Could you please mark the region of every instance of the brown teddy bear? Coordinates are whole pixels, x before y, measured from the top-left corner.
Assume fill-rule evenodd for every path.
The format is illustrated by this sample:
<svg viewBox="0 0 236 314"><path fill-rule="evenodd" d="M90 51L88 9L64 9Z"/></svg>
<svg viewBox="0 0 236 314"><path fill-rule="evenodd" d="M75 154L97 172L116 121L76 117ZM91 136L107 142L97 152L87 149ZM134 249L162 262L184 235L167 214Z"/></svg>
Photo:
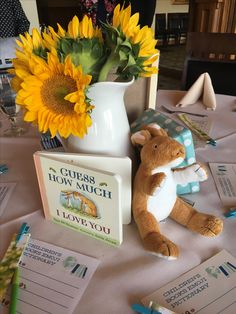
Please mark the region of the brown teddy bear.
<svg viewBox="0 0 236 314"><path fill-rule="evenodd" d="M137 224L145 249L160 257L168 259L176 259L179 254L178 246L160 233L159 222L169 216L177 222L191 230L205 236L210 237L218 235L222 231L223 223L220 219L210 215L198 212L191 206L178 197L176 191L176 185L180 184L184 185L190 182L197 182L207 180L207 173L205 169L197 163L191 165L183 168L175 168L185 159L185 151L184 146L172 138L168 136L166 132L156 124L152 123L132 135L131 140L134 145L141 145L141 150L140 154L141 162L134 179L132 209L134 218Z"/></svg>

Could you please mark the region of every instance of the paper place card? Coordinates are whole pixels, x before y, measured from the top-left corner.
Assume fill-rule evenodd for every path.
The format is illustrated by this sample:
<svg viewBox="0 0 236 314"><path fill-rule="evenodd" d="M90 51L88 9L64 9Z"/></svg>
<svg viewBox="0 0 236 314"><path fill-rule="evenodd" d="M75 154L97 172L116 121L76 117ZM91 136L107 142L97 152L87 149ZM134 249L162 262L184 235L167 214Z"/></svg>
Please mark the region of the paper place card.
<svg viewBox="0 0 236 314"><path fill-rule="evenodd" d="M209 119L209 117L198 117L190 115L191 120L202 130L206 133L209 134L211 129L212 123ZM195 149L200 148L204 148L206 145L206 141L201 140L198 136L193 133L192 134L193 140Z"/></svg>
<svg viewBox="0 0 236 314"><path fill-rule="evenodd" d="M19 267L20 281L19 285L20 289L17 302L17 313L26 314L38 314L47 313L68 314L72 313L77 304L81 298L97 267L99 263L97 259L83 255L79 253L34 239L30 239L21 259ZM4 314L8 312L10 294L5 298Z"/></svg>
<svg viewBox="0 0 236 314"><path fill-rule="evenodd" d="M220 163L209 163L209 166L212 174L221 200L223 205L226 206L236 206L236 164Z"/></svg>
<svg viewBox="0 0 236 314"><path fill-rule="evenodd" d="M236 287L236 258L232 256L228 251L222 249L222 251L198 266L158 290L152 294L144 298L142 301L144 305L148 305L151 300L177 313L210 314L218 313L225 314L230 314L235 313Z"/></svg>

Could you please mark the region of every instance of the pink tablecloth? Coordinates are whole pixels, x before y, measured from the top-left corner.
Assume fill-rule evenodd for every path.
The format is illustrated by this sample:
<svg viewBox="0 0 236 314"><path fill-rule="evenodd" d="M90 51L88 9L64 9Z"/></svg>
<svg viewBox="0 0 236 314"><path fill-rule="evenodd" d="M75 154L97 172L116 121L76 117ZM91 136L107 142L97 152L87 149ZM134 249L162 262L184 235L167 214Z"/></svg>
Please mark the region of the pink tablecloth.
<svg viewBox="0 0 236 314"><path fill-rule="evenodd" d="M1 177L1 181L8 182L17 182L13 195L4 213L0 218L1 222L0 233L0 259L6 249L13 232L17 231L22 221L27 221L31 226L32 237L97 258L102 261L99 266L74 313L79 314L95 313L100 314L132 314L131 303L140 302L140 299L154 291L223 249L227 250L236 257L236 247L234 241L236 236L235 219L224 219L221 202L211 175L207 182L201 183L201 192L187 197L195 201L195 207L205 212L215 214L224 220L224 232L216 238L205 238L199 235L192 233L169 219L161 225L162 232L179 245L181 252L179 259L175 261L166 261L148 254L143 250L137 229L134 223L124 226L124 242L119 248L115 248L89 237L45 220L43 216L41 202L35 174L32 156L33 152L40 149L39 142L37 138L1 138L1 154L0 159L5 161L9 166L9 172ZM213 121L211 136L219 137L236 131L236 113L232 113L230 107L235 101L235 97L217 95L218 105L216 112L209 112ZM236 162L236 134L218 142L216 147L209 146L197 151L197 159L207 164L209 161ZM165 91L159 91L157 97L158 107L162 104L172 106L179 97L181 92ZM203 111L199 107L197 111Z"/></svg>

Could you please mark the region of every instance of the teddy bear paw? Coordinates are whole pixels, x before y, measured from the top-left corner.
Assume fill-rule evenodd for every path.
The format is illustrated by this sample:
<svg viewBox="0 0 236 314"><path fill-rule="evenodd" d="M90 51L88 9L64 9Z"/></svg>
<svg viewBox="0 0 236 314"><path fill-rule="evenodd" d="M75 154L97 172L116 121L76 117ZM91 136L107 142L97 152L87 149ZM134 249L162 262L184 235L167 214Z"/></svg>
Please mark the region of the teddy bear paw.
<svg viewBox="0 0 236 314"><path fill-rule="evenodd" d="M152 254L165 259L172 260L176 260L179 255L179 250L177 246L172 242L165 237L161 235L161 234L157 232L154 232L149 234L143 239L145 249L151 253Z"/></svg>
<svg viewBox="0 0 236 314"><path fill-rule="evenodd" d="M222 220L214 216L201 213L196 213L192 218L188 224L187 227L193 231L197 232L203 236L212 237L216 236L221 233L221 232L223 228L223 224Z"/></svg>
<svg viewBox="0 0 236 314"><path fill-rule="evenodd" d="M161 184L157 187L156 188L152 194L154 196L158 195L159 193L163 188L166 182L166 177L164 177L160 183Z"/></svg>
<svg viewBox="0 0 236 314"><path fill-rule="evenodd" d="M210 216L207 220L205 224L201 227L201 231L200 233L205 236L212 237L216 236L217 235L222 232L223 226L223 222L219 218L212 216Z"/></svg>
<svg viewBox="0 0 236 314"><path fill-rule="evenodd" d="M205 169L200 165L199 164L195 164L192 166L193 170L197 176L199 181L202 182L200 181L205 181L207 178L207 173Z"/></svg>
<svg viewBox="0 0 236 314"><path fill-rule="evenodd" d="M159 194L162 189L162 187L157 187L153 193L152 192L152 196L155 196Z"/></svg>

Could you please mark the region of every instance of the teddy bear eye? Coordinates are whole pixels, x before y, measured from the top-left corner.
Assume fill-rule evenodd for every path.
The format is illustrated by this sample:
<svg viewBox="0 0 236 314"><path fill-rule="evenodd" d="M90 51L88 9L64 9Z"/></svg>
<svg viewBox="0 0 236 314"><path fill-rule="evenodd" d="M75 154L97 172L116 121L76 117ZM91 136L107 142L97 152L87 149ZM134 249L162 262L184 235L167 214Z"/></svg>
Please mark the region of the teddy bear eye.
<svg viewBox="0 0 236 314"><path fill-rule="evenodd" d="M158 147L157 143L156 145L155 143L153 146L153 149L157 149Z"/></svg>

